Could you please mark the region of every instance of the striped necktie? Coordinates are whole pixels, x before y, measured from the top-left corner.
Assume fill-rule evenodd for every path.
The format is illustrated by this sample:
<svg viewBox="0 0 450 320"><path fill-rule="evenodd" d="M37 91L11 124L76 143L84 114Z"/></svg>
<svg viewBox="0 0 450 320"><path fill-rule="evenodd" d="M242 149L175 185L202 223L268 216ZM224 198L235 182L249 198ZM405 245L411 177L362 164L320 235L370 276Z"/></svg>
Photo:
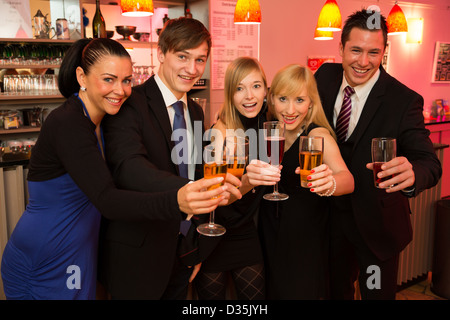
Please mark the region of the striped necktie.
<svg viewBox="0 0 450 320"><path fill-rule="evenodd" d="M342 106L336 122L336 133L338 141L342 143L346 140L347 136L349 123L351 114L351 106L352 108L351 96L356 92L351 86L347 86L344 90L344 97Z"/></svg>
<svg viewBox="0 0 450 320"><path fill-rule="evenodd" d="M188 153L186 122L184 116L184 104L182 101L178 101L171 105L175 109L175 114L173 124L173 131L180 129L184 129L186 134L183 134L182 138L177 141L174 141L176 150L176 154L180 156L178 163L179 171L181 177L188 178L187 151Z"/></svg>

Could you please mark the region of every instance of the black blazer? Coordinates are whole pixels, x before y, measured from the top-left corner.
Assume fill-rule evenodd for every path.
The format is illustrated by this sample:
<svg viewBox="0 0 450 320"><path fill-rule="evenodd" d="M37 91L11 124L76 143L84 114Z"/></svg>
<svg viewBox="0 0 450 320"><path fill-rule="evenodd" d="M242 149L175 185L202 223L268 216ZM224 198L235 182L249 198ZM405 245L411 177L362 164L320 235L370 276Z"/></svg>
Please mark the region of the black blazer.
<svg viewBox="0 0 450 320"><path fill-rule="evenodd" d="M355 180L355 189L352 194L340 197L334 197L335 209L351 211L359 230L367 245L380 260L387 259L400 252L412 240L412 229L409 215L410 211L408 199L401 191L391 194L374 187L372 171L366 168L366 164L371 162L371 139L375 137L392 137L397 139L397 155L406 157L413 166L415 177L415 191L414 196L426 189L436 185L442 173L441 165L435 153L428 131L424 126L423 109L423 98L389 75L380 66L380 77L371 90L356 127L348 141L339 145L343 157ZM325 63L315 74L323 107L329 122L333 127L333 114L335 102L343 78L343 69L341 64Z"/></svg>
<svg viewBox="0 0 450 320"><path fill-rule="evenodd" d="M141 191L157 191L178 189L190 181L179 176L178 166L171 161L171 151L174 145L171 139L172 129L163 97L153 76L147 82L134 88L132 94L122 107L117 115L105 117L102 124L104 131L106 158L118 188ZM181 219L185 219L185 214L179 211L178 218L171 221L150 221L130 222L102 220L99 254L99 279L113 296L126 299L159 299L167 286L176 254L178 237ZM202 136L204 131L203 112L199 105L188 98L188 107L193 128L200 125ZM203 177L201 162L196 168L195 179ZM202 141L195 141L196 145L202 146Z"/></svg>

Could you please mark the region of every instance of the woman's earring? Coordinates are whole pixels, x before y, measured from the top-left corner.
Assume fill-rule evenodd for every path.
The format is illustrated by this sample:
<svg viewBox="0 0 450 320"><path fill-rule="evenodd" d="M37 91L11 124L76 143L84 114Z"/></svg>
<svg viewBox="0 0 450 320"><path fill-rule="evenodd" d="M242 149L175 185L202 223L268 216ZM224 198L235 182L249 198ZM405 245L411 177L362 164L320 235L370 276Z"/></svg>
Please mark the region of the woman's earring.
<svg viewBox="0 0 450 320"><path fill-rule="evenodd" d="M81 86L80 89L81 91L85 92L86 90L86 88Z"/></svg>

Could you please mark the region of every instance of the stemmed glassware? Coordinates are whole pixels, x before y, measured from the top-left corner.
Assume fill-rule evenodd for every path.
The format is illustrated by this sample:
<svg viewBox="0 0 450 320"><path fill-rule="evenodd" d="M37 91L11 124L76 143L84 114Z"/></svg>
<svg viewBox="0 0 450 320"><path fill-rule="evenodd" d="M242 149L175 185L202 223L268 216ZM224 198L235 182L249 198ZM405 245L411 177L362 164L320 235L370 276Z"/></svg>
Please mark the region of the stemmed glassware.
<svg viewBox="0 0 450 320"><path fill-rule="evenodd" d="M249 142L248 138L241 136L226 136L226 154L227 172L233 175L239 179L241 179L244 173L245 168L248 162L249 150Z"/></svg>
<svg viewBox="0 0 450 320"><path fill-rule="evenodd" d="M208 190L212 190L221 186L224 184L225 179L227 173L226 152L226 145L225 140L217 139L209 145L205 146L203 155L204 161L204 178L208 179L212 178L223 177L224 179L221 183L216 184L208 188ZM201 224L197 227L197 231L201 234L207 236L221 236L226 232L226 228L214 222L215 210L210 213L210 218L208 223Z"/></svg>
<svg viewBox="0 0 450 320"><path fill-rule="evenodd" d="M299 156L300 178L300 182L302 187L307 188L309 182L307 178L311 173L312 169L322 164L323 160L324 142L324 138L319 136L301 136L299 144Z"/></svg>
<svg viewBox="0 0 450 320"><path fill-rule="evenodd" d="M284 153L285 139L285 123L280 121L269 121L263 123L264 134L264 138L266 142L267 150L267 155L269 159L270 164L274 166L279 166L282 161ZM286 194L280 193L278 191L278 183L274 184L274 189L273 193L263 195L264 199L272 201L279 201L288 199L290 197Z"/></svg>

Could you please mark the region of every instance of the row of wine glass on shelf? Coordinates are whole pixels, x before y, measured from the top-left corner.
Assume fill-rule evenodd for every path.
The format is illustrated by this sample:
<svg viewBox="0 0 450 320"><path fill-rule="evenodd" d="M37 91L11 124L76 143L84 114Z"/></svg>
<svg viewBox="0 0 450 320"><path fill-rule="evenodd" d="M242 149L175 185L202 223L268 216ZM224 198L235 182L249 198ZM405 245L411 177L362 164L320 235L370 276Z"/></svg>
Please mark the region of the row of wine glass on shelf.
<svg viewBox="0 0 450 320"><path fill-rule="evenodd" d="M3 90L4 94L15 94L33 95L48 94L59 94L57 76L53 74L35 75L21 74L23 75L5 75L3 79Z"/></svg>
<svg viewBox="0 0 450 320"><path fill-rule="evenodd" d="M70 46L70 44L58 44L36 43L25 44L21 43L0 43L0 65L17 65L21 66L34 65L58 65L60 64L65 53Z"/></svg>

